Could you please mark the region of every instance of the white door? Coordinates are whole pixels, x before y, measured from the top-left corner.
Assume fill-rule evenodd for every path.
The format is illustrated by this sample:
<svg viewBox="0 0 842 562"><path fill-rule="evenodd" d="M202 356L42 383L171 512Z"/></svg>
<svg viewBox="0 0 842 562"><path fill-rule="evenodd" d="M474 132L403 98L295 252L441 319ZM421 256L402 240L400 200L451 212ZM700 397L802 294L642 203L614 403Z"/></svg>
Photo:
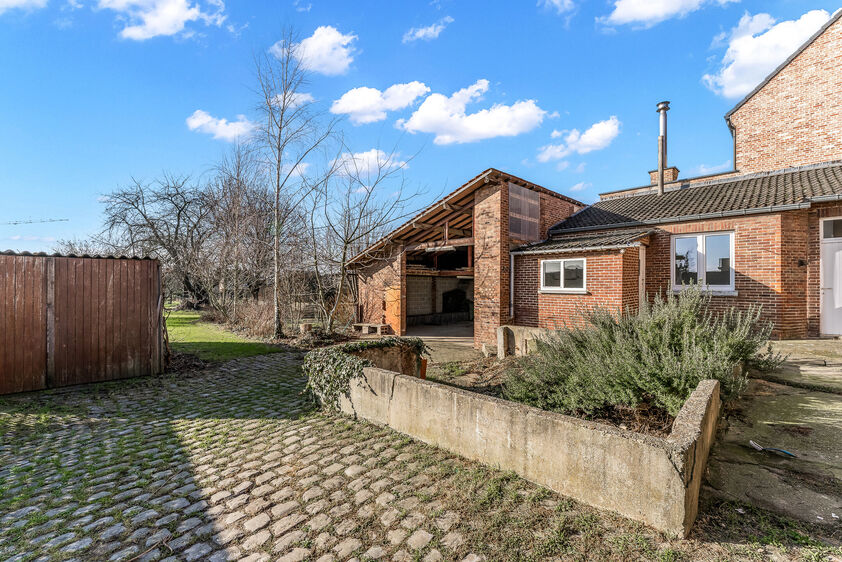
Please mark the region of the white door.
<svg viewBox="0 0 842 562"><path fill-rule="evenodd" d="M646 297L646 292L645 288L646 282L646 247L641 245L639 248L639 305L645 301Z"/></svg>
<svg viewBox="0 0 842 562"><path fill-rule="evenodd" d="M821 297L821 332L825 335L842 335L842 219L826 219L822 220L821 253L821 271L820 275Z"/></svg>

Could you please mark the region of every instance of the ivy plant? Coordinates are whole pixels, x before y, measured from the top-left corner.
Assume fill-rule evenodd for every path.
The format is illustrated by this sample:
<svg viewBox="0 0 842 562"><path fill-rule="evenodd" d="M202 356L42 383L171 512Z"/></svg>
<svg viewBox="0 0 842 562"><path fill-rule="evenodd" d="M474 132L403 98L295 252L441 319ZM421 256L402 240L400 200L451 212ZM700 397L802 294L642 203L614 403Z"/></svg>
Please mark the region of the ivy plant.
<svg viewBox="0 0 842 562"><path fill-rule="evenodd" d="M389 336L378 339L356 341L314 350L306 354L302 368L308 379L306 388L316 401L328 410L338 410L340 397L349 394L351 381L362 377L364 368L374 366L371 361L352 354L368 349L399 347L413 351L420 357L428 353L428 348L420 338Z"/></svg>

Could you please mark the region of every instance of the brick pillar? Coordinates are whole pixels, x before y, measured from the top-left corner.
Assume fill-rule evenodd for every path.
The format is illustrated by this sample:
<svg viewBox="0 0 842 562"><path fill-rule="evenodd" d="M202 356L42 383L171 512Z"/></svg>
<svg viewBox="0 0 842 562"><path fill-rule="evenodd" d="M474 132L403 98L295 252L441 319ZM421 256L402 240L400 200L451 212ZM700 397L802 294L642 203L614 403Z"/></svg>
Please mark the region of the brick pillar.
<svg viewBox="0 0 842 562"><path fill-rule="evenodd" d="M473 226L474 242L474 347L480 347L483 343L496 347L496 328L508 322L509 286L508 185L504 183L492 183L482 187L475 192L475 198Z"/></svg>

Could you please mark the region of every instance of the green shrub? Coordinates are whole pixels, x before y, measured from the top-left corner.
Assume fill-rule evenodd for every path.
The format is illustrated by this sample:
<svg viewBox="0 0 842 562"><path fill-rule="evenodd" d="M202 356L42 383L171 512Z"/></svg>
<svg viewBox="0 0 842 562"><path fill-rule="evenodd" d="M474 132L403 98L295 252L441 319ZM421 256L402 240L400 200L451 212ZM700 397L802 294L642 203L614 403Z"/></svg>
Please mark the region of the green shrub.
<svg viewBox="0 0 842 562"><path fill-rule="evenodd" d="M741 362L764 370L777 367L783 359L772 352L768 339L773 326L760 320L760 306L751 306L742 312L732 308L718 314L710 310L710 295L695 287L688 287L678 296L658 297L652 305L644 304L639 312L618 314L599 308L582 313L587 322L585 327L559 330L536 342L536 352L519 359L509 371L503 394L508 399L553 411L589 414L612 405L635 406L645 403L664 409L674 416L701 380L718 379L724 399L733 398L743 390L747 382L744 370L734 370Z"/></svg>
<svg viewBox="0 0 842 562"><path fill-rule="evenodd" d="M306 388L317 403L330 410L338 410L340 396L349 394L350 381L363 376L363 368L373 365L371 361L356 356L351 353L373 348L400 347L411 349L420 356L427 353L427 347L420 338L412 338L388 336L378 339L355 341L311 351L305 355L302 368L308 379Z"/></svg>

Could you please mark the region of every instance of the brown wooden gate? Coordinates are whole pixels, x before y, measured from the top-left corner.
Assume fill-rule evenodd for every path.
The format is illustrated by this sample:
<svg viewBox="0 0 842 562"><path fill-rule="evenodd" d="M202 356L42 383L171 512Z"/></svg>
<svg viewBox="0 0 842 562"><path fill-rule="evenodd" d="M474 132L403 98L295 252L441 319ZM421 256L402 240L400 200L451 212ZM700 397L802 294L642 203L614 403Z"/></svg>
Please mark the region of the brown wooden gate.
<svg viewBox="0 0 842 562"><path fill-rule="evenodd" d="M162 371L162 305L159 262L150 259L104 258L18 254L8 252L0 254L0 394L155 374Z"/></svg>

